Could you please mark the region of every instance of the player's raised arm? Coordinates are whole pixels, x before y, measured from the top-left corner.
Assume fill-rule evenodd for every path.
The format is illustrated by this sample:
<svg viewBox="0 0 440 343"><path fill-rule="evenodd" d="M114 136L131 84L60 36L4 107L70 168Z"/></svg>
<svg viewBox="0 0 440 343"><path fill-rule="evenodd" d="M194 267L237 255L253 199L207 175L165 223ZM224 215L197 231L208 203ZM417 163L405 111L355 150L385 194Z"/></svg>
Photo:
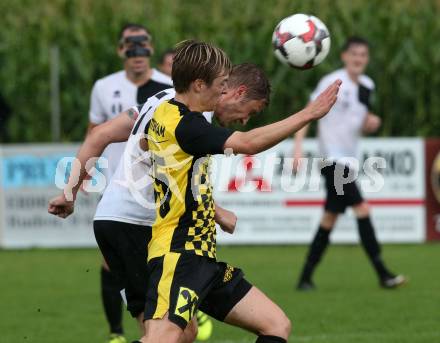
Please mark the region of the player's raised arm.
<svg viewBox="0 0 440 343"><path fill-rule="evenodd" d="M234 153L255 154L266 150L277 144L302 128L309 123L322 117L327 114L336 101L341 81L338 80L334 82L303 110L275 123L251 130L247 132L242 132L236 131L228 138L224 145L224 149L232 149Z"/></svg>
<svg viewBox="0 0 440 343"><path fill-rule="evenodd" d="M99 157L107 146L112 143L121 142L126 141L130 134L138 114L134 109L130 109L121 113L111 120L95 127L91 131L87 136L84 142L81 146L77 154L76 159L72 165L72 169L69 178L68 182L64 189L63 194L51 200L48 207L48 212L57 216L64 218L73 213L73 203L76 197L78 191L83 181L87 175L87 167L90 169L93 165L86 164L92 157Z"/></svg>

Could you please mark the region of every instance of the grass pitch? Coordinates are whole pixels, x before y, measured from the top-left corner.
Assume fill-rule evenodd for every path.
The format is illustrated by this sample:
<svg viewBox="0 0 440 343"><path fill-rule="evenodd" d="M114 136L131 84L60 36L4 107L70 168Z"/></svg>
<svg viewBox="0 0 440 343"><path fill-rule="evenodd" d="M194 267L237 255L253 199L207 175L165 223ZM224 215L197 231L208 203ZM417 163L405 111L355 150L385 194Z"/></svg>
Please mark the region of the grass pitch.
<svg viewBox="0 0 440 343"><path fill-rule="evenodd" d="M307 293L296 292L294 288L306 250L304 246L238 247L220 247L219 259L241 267L245 272L248 279L265 292L283 308L293 323L293 331L289 342L370 343L440 342L440 244L424 245L390 245L384 247L384 258L392 269L410 276L410 283L402 288L394 291L380 289L374 274L360 246L331 246L326 257L317 271L315 281L318 287L318 291ZM100 256L97 249L81 250L48 250L0 251L0 342L77 343L104 343L108 334L100 301L99 284ZM250 343L255 341L254 336L216 321L211 343ZM138 338L137 326L126 312L124 319L128 341Z"/></svg>

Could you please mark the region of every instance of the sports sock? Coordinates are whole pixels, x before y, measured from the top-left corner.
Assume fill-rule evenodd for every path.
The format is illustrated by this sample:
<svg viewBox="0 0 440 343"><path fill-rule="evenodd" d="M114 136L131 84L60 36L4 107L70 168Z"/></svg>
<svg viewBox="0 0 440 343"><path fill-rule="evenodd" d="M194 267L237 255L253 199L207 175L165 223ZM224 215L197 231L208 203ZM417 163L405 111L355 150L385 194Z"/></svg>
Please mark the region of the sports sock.
<svg viewBox="0 0 440 343"><path fill-rule="evenodd" d="M123 333L122 322L122 300L120 292L120 288L117 280L111 272L101 267L101 294L105 313L107 320L109 324L111 333L121 334Z"/></svg>
<svg viewBox="0 0 440 343"><path fill-rule="evenodd" d="M280 337L274 336L269 336L263 335L265 336L259 336L256 341L256 343L286 343L288 342L284 339Z"/></svg>
<svg viewBox="0 0 440 343"><path fill-rule="evenodd" d="M311 281L312 274L316 266L321 259L329 243L330 230L324 229L321 225L317 231L313 240L310 246L308 254L301 276L300 281Z"/></svg>
<svg viewBox="0 0 440 343"><path fill-rule="evenodd" d="M379 244L376 238L374 229L369 216L361 218L357 218L358 225L358 229L362 245L378 275L381 279L388 276L392 276L385 266L381 258L381 249Z"/></svg>

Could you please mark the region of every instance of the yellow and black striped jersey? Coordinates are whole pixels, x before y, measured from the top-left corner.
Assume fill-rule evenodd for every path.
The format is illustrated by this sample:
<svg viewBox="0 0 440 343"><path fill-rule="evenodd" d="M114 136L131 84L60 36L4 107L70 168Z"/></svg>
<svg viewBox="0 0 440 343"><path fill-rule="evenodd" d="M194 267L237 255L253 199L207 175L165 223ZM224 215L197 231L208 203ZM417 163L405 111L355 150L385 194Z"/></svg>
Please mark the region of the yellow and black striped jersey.
<svg viewBox="0 0 440 343"><path fill-rule="evenodd" d="M223 153L224 144L233 131L214 126L199 112L192 112L183 104L171 99L157 107L149 124L148 133L148 142L152 160L152 176L154 180L154 189L156 205L156 219L152 228L152 238L148 246L149 254L149 259L163 255L169 252L187 252L212 258L216 258L216 232L214 218L215 211L209 175L209 167L210 155Z"/></svg>

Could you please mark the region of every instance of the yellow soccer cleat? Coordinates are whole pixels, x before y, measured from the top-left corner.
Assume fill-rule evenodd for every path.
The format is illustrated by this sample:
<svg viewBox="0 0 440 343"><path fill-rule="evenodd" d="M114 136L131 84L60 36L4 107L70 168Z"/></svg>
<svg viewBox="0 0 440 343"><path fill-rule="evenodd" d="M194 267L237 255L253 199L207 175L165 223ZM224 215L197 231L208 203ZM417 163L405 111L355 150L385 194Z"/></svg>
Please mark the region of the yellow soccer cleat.
<svg viewBox="0 0 440 343"><path fill-rule="evenodd" d="M204 313L200 311L197 311L196 317L198 325L198 331L197 338L195 338L199 341L206 341L211 337L213 329L213 323L211 319Z"/></svg>
<svg viewBox="0 0 440 343"><path fill-rule="evenodd" d="M127 343L127 341L124 336L123 336L119 334L111 334L109 338L108 343Z"/></svg>

